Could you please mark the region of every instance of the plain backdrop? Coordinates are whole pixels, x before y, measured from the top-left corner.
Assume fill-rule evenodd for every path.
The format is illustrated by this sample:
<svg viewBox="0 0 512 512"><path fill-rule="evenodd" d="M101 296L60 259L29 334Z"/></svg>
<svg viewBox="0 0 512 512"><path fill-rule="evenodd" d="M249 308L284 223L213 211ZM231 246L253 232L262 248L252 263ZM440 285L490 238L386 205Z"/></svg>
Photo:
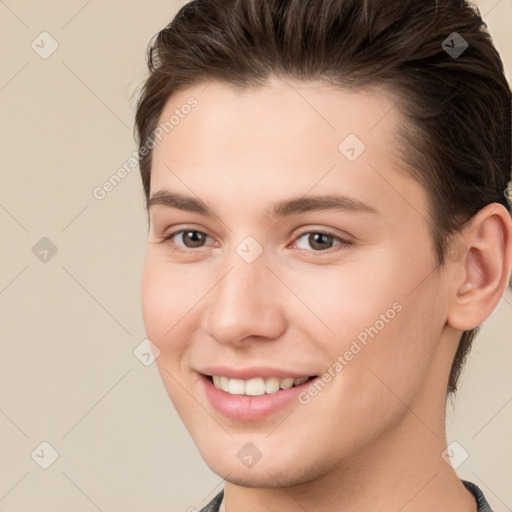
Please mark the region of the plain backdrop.
<svg viewBox="0 0 512 512"><path fill-rule="evenodd" d="M129 512L186 511L205 502L222 488L222 479L207 468L172 406L154 364L145 366L138 357L145 334L140 305L140 276L146 241L146 222L141 181L136 167L101 201L92 193L134 154L135 145L132 133L134 110L131 94L146 76L145 57L147 42L169 22L183 2L173 1L60 0L56 1L0 0L0 131L1 157L0 222L2 238L0 276L1 351L0 364L0 510L7 512ZM448 438L464 447L470 457L458 468L459 475L480 485L496 512L512 511L512 343L512 295L508 292L484 327L474 347L454 408L448 407ZM477 2L505 64L509 81L512 67L512 0L484 0Z"/></svg>

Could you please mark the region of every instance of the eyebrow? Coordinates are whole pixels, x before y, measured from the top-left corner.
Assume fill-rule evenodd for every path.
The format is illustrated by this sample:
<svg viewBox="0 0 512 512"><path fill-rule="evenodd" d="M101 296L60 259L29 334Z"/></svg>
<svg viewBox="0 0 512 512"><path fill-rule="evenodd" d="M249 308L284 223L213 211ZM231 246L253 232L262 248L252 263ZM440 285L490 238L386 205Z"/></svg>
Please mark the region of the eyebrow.
<svg viewBox="0 0 512 512"><path fill-rule="evenodd" d="M361 201L343 195L333 194L326 195L315 195L304 197L295 197L277 202L272 204L270 210L266 208L265 213L274 218L280 218L297 214L315 211L327 211L331 210L349 212L360 212L377 214L378 212L371 206ZM203 201L197 198L180 194L163 189L155 193L150 197L147 207L148 211L156 206L161 206L178 209L184 211L196 213L208 217L218 217Z"/></svg>

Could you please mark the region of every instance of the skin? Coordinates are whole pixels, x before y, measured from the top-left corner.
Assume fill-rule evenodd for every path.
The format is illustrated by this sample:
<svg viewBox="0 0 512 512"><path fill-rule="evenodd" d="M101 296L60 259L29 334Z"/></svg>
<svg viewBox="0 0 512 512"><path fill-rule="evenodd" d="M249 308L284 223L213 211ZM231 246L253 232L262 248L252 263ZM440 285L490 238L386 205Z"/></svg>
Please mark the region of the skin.
<svg viewBox="0 0 512 512"><path fill-rule="evenodd" d="M465 250L460 258L438 269L427 225L428 209L425 190L408 175L395 154L398 119L392 95L379 87L347 92L319 82L301 82L271 78L264 87L239 89L224 83L201 84L176 93L168 101L160 119L164 121L192 95L199 105L156 145L153 156L151 195L163 189L202 199L217 215L213 218L160 205L150 208L150 225L142 278L142 309L147 335L161 352L156 361L162 380L176 409L209 467L225 480L225 505L228 512L297 511L476 511L475 501L440 454L446 449L445 409L448 375L461 332L481 324L495 308L505 290L512 265L512 225L508 212L498 204L488 205L473 220L461 238ZM397 301L403 308L306 406L294 400L278 412L260 420L250 422L223 417L208 402L196 370L211 364L233 367L273 366L309 375L323 375L365 327L371 326ZM346 211L311 211L276 220L267 213L273 203L287 198L339 193L369 204L377 213ZM365 143L366 149L353 163L340 153L337 146L351 132ZM257 240L264 252L250 265L235 250L248 235ZM248 469L236 454L249 441L262 453L261 459ZM178 230L198 230L208 235L198 248L180 234L165 242L162 238ZM333 235L321 249L300 231L307 233L326 232Z"/></svg>

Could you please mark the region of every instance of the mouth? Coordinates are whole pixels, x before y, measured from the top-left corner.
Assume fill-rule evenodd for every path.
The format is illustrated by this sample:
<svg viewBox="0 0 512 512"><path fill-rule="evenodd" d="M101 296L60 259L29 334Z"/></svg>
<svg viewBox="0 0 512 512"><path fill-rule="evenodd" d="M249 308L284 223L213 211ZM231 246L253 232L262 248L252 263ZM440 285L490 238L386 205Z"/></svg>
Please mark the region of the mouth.
<svg viewBox="0 0 512 512"><path fill-rule="evenodd" d="M210 381L214 387L231 395L262 396L277 393L281 391L286 390L300 386L308 381L315 379L318 376L313 376L309 377L305 376L296 378L292 377L287 377L283 378L279 377L257 377L245 380L243 379L230 378L222 375L205 375Z"/></svg>
<svg viewBox="0 0 512 512"><path fill-rule="evenodd" d="M212 408L222 415L233 420L250 422L267 419L286 408L301 406L298 396L302 393L318 379L318 375L310 376L305 372L298 372L288 369L264 366L243 367L234 365L229 367L225 366L215 366L205 367L196 370L202 384L202 392Z"/></svg>

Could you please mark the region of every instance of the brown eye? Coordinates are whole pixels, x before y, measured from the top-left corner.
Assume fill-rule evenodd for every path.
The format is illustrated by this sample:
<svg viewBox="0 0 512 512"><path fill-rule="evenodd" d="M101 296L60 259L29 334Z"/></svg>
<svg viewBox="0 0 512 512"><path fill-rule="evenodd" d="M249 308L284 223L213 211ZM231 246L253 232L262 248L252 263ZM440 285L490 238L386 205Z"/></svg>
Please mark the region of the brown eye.
<svg viewBox="0 0 512 512"><path fill-rule="evenodd" d="M330 236L323 233L311 233L308 237L308 242L312 248L320 250L326 249L330 248L333 244L333 237Z"/></svg>
<svg viewBox="0 0 512 512"><path fill-rule="evenodd" d="M182 240L187 247L198 247L202 246L206 238L205 234L198 231L182 231Z"/></svg>
<svg viewBox="0 0 512 512"><path fill-rule="evenodd" d="M201 231L195 230L186 229L171 233L162 240L162 242L168 242L171 246L175 246L176 250L191 249L202 247L205 243L206 239L210 237ZM178 242L174 241L175 238Z"/></svg>
<svg viewBox="0 0 512 512"><path fill-rule="evenodd" d="M302 239L306 239L307 245L315 251L321 251L329 249L335 245L347 244L347 242L336 236L331 234L318 231L310 231L303 234L297 238L296 244L299 249L308 249L308 247L302 247L297 243ZM333 243L338 240L337 244Z"/></svg>

